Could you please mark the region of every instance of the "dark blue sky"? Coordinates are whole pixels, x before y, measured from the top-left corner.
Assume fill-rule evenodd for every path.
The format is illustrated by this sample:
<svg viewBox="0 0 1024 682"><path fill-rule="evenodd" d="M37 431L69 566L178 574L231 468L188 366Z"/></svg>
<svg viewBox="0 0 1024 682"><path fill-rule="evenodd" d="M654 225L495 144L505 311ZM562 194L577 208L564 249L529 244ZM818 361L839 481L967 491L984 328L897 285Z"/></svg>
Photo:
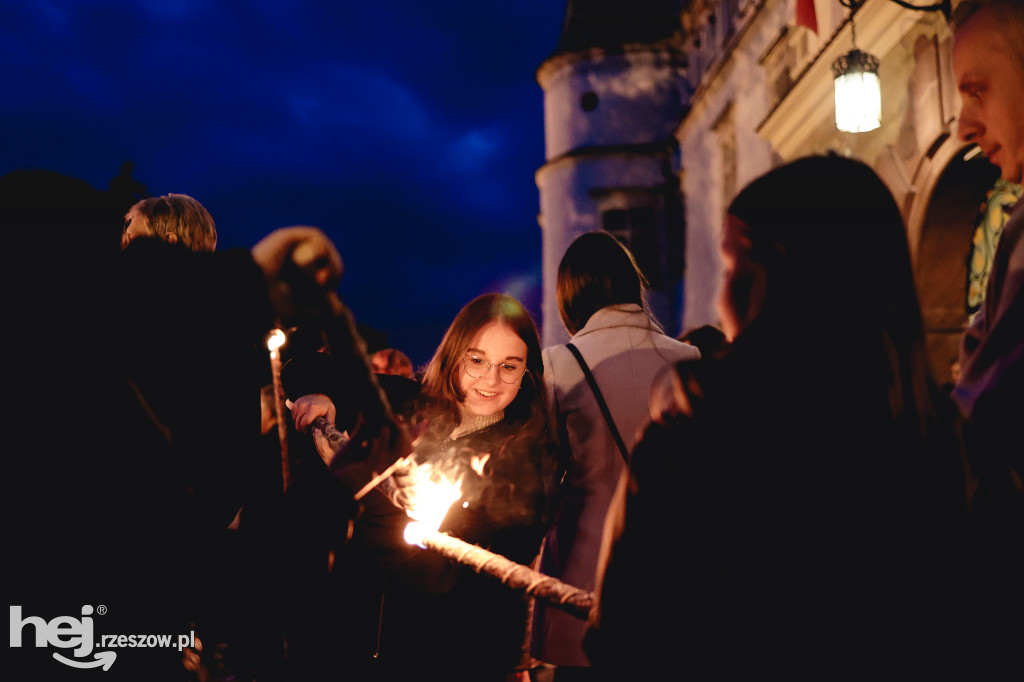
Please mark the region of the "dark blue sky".
<svg viewBox="0 0 1024 682"><path fill-rule="evenodd" d="M523 300L540 321L541 241L534 171L544 162L542 94L533 73L558 42L565 4L559 0L390 2L141 0L44 0L5 3L0 29L0 174L19 168L40 168L73 175L104 190L126 159L134 162L134 176L153 195L177 192L193 195L209 209L218 225L219 249L250 245L276 227L297 224L319 225L335 241L347 265L340 292L358 320L388 333L392 345L408 352L417 366L427 360L457 309L478 293L503 290Z"/></svg>

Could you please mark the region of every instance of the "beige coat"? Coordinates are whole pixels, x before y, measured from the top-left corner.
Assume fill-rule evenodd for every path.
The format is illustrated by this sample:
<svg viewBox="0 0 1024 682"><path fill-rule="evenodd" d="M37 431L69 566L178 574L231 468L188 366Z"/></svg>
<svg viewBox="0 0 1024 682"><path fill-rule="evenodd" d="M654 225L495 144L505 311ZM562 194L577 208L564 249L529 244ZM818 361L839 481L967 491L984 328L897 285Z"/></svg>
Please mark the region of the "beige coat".
<svg viewBox="0 0 1024 682"><path fill-rule="evenodd" d="M565 346L552 346L543 350L544 373L550 406L565 423L572 459L563 485L564 499L542 549L541 571L581 589L593 591L605 517L625 464L594 396L575 358ZM699 358L697 348L666 336L636 304L613 305L599 310L571 340L589 365L627 449L632 450L649 418L648 402L651 388L658 374L678 361ZM587 666L581 643L587 624L559 610L536 603L530 653L540 661L565 666Z"/></svg>

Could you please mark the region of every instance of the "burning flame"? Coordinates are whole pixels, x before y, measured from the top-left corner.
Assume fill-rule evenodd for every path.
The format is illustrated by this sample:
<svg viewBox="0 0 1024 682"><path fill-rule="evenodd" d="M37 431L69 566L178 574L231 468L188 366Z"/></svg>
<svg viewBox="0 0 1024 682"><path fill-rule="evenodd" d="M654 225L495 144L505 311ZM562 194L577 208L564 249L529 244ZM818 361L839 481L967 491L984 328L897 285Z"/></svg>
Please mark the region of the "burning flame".
<svg viewBox="0 0 1024 682"><path fill-rule="evenodd" d="M462 496L462 477L453 482L435 469L430 463L413 466L410 472L414 479L414 483L409 489L409 501L406 507L407 514L412 520L407 526L403 536L406 542L424 547L422 540L426 534L437 530L451 506Z"/></svg>
<svg viewBox="0 0 1024 682"><path fill-rule="evenodd" d="M471 458L471 467L475 473L482 477L484 476L484 469L490 457L490 452L481 456L477 455Z"/></svg>
<svg viewBox="0 0 1024 682"><path fill-rule="evenodd" d="M268 335L267 342L268 351L275 352L283 346L286 340L286 337L284 333L281 329L275 329Z"/></svg>

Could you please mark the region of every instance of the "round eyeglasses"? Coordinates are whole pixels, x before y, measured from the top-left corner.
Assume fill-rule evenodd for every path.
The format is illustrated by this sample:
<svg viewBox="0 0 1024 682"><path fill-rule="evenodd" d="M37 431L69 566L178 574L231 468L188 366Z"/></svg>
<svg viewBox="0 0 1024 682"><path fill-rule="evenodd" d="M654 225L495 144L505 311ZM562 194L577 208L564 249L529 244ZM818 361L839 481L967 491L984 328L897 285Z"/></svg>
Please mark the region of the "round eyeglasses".
<svg viewBox="0 0 1024 682"><path fill-rule="evenodd" d="M512 384L518 383L528 371L523 363L511 362L492 363L483 358L476 355L466 355L463 359L463 364L467 375L473 378L481 378L487 375L493 367L497 368L497 376L503 383Z"/></svg>

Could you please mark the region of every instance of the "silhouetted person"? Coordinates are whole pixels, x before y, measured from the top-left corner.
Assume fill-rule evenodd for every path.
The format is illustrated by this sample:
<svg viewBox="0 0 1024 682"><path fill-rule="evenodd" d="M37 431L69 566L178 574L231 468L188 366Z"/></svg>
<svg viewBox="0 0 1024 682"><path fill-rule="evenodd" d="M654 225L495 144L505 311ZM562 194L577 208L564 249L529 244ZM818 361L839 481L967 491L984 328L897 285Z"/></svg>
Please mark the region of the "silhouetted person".
<svg viewBox="0 0 1024 682"><path fill-rule="evenodd" d="M22 260L9 311L21 331L6 348L10 364L8 389L24 406L9 426L25 436L27 446L11 462L9 553L15 560L11 604L22 604L27 616L77 616L84 605L106 607L96 633L189 634L188 618L202 589L208 541L228 525L242 503L248 461L260 432L260 408L256 364L267 356L261 341L276 319L287 315L270 304L269 287L281 279L280 264L290 259L264 244L260 249L197 253L157 239L139 239L121 251L121 206L85 183L47 171L19 171L0 177L0 207L12 251ZM175 648L122 648L107 675L119 679L181 679L185 672ZM82 672L53 661L47 648L18 650L15 664L44 665L48 680ZM325 291L311 299L291 302L290 309L330 307ZM310 292L314 286L290 287Z"/></svg>
<svg viewBox="0 0 1024 682"><path fill-rule="evenodd" d="M984 301L963 336L959 360L960 372L952 394L965 419L965 441L977 487L972 492L972 507L981 521L1003 527L996 531L1014 546L1016 570L1024 570L1020 563L1024 533L1024 449L1017 423L1024 412L1024 202L1018 201L1003 228L995 252ZM957 130L962 140L976 143L1009 182L1020 183L1024 180L1024 21L1024 4L1016 0L988 0L961 3L955 16L953 67L963 102Z"/></svg>
<svg viewBox="0 0 1024 682"><path fill-rule="evenodd" d="M679 340L692 344L700 350L702 359L709 359L726 351L728 347L728 342L723 331L715 325L702 325L687 331L679 337Z"/></svg>
<svg viewBox="0 0 1024 682"><path fill-rule="evenodd" d="M681 363L652 394L653 423L633 452L632 468L609 520L609 559L602 576L599 613L586 645L595 667L612 680L624 673L725 678L853 674L882 665L923 667L933 662L933 645L941 655L956 651L955 626L965 588L955 564L961 547L954 542L964 515L962 467L952 419L955 411L931 381L906 237L900 212L888 189L867 165L837 156L804 158L775 169L745 187L728 208L721 249L725 277L717 304L730 348L722 357Z"/></svg>
<svg viewBox="0 0 1024 682"><path fill-rule="evenodd" d="M411 361L407 355L401 351L393 348L387 348L375 352L371 357L371 363L375 372L382 374L390 374L413 378L414 374L414 369Z"/></svg>
<svg viewBox="0 0 1024 682"><path fill-rule="evenodd" d="M972 591L982 603L975 615L974 642L985 647L979 658L997 660L1016 659L1024 633L1024 625L1017 616L1024 610L1024 599L1018 586L1024 570L1024 448L1018 423L1024 411L1024 202L1018 201L1002 229L995 251L983 301L963 337L958 361L961 370L951 393L964 418L964 437L970 469L969 494L975 544L971 552ZM1024 180L1024 3L1018 0L973 0L960 3L954 16L953 69L962 103L957 132L962 140L975 143L1000 170L1003 179L1016 184Z"/></svg>
<svg viewBox="0 0 1024 682"><path fill-rule="evenodd" d="M119 174L108 182L108 191L118 203L129 204L146 197L147 186L132 177L134 169L134 162L127 160L122 163Z"/></svg>

